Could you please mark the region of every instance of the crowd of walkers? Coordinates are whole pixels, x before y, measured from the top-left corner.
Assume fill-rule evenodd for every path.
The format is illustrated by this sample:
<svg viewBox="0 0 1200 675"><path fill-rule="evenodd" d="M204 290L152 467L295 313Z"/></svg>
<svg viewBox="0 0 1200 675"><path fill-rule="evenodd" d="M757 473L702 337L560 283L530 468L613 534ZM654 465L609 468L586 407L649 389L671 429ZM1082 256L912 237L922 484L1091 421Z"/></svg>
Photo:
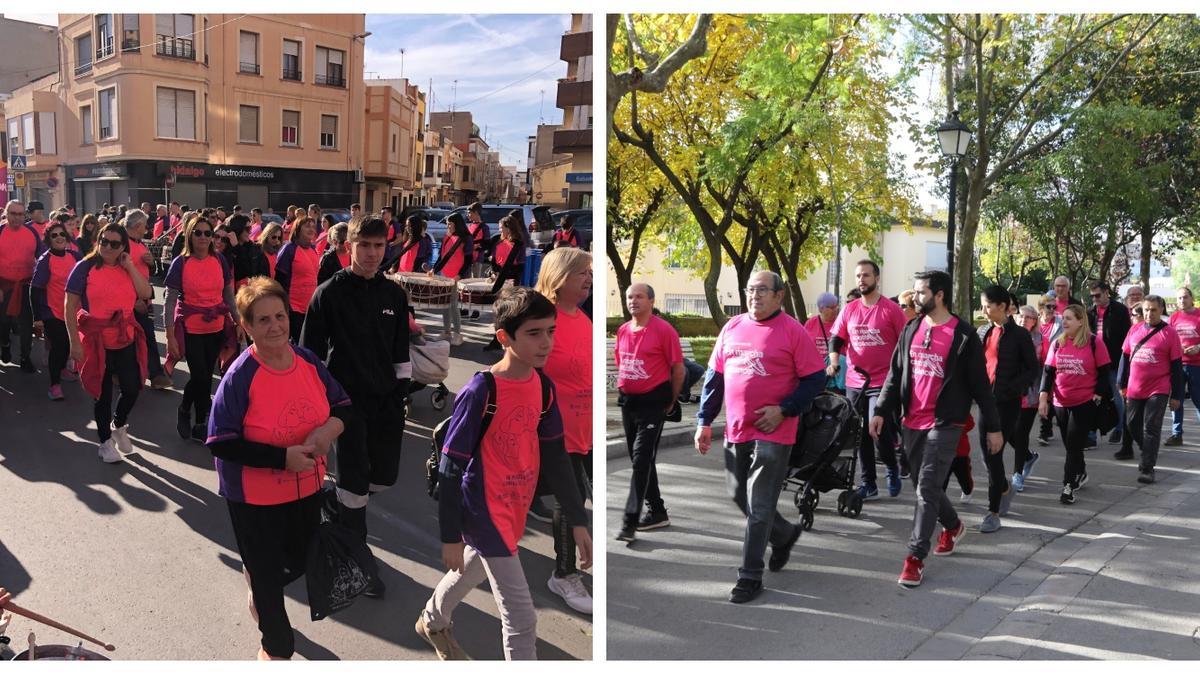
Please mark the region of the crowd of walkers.
<svg viewBox="0 0 1200 675"><path fill-rule="evenodd" d="M1115 459L1134 460L1133 443L1140 449L1136 481L1153 484L1164 414L1173 411L1173 432L1164 445L1182 443L1182 398L1188 389L1200 419L1200 312L1189 288L1178 289L1177 310L1166 319L1166 300L1134 286L1121 304L1106 281L1089 282L1090 308L1071 295L1070 280L1061 276L1036 305L1022 305L1010 291L995 284L984 289L979 298L984 324L951 313L951 278L940 270L917 274L913 288L892 299L881 295L879 265L864 259L855 268L856 286L843 306L831 292L817 298L817 313L803 325L782 311L786 287L772 271L755 273L744 290L749 312L731 318L720 330L705 374L694 447L703 454L712 449L712 421L725 409L724 452L729 495L746 517L742 562L729 600L746 603L763 591L763 569L782 570L803 528L776 510L798 434L798 417L822 390L842 394L867 417L857 452L856 496L864 501L881 498L875 462L883 463L886 494L899 497L908 478L916 493L912 530L898 583L909 588L921 584L927 555L950 555L968 529L946 492L952 474L961 488L958 502L969 503L974 495L969 432L975 428L987 478L986 512L975 531L995 534L1041 458L1029 440L1039 417L1038 447L1048 445L1056 423L1065 448L1059 501L1073 505L1088 480L1085 452L1096 449L1100 436L1119 446ZM678 402L688 376L677 332L654 312L654 290L637 282L626 293L632 319L618 328L615 351L619 400L633 473L618 540L633 544L639 532L670 526L654 463L665 420L679 419Z"/></svg>
<svg viewBox="0 0 1200 675"><path fill-rule="evenodd" d="M225 498L248 589L248 608L262 635L259 659L290 658L295 640L284 606L284 587L304 574L309 548L321 518L328 469L338 522L366 542L370 497L397 483L413 371L409 347L427 339L403 287L387 276L398 270L450 277L495 271L494 340L499 362L476 375L456 398L440 466L439 530L448 572L418 616L416 630L443 659L467 657L451 632L454 608L479 582L489 578L501 618L504 653L510 659L536 658L536 613L517 549L531 505L543 494L554 496L552 523L557 568L546 584L574 609L591 614L591 598L578 573L593 561L585 503L591 493L591 319L591 256L565 239L550 243L535 288L504 286L506 279L520 282L528 238L519 210L505 217L494 253L477 203L468 210L471 229L454 213L437 259L423 219L413 216L398 224L389 208L370 216L353 204L349 223L338 223L317 205L290 208L283 224L265 221L261 209L191 209L178 203L133 209L117 207L78 217L70 206L46 214L42 203L10 201L0 230L0 360L36 374L31 349L35 336L45 339L50 401L65 401L63 382L77 380L93 402L100 460L114 464L136 450L128 430L145 383L160 391L173 388L177 363L188 364L176 424L179 437L205 444L213 455L218 493ZM155 335L153 279L162 278L165 361ZM363 594L382 599L385 586L376 576ZM461 334L447 330L446 338L461 345Z"/></svg>

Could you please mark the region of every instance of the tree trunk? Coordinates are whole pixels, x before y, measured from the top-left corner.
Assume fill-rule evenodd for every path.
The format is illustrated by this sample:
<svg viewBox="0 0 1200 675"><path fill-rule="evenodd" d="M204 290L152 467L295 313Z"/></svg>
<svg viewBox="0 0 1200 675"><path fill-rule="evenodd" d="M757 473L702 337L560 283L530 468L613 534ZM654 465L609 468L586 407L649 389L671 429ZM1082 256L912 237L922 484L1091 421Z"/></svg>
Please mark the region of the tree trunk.
<svg viewBox="0 0 1200 675"><path fill-rule="evenodd" d="M1140 278L1141 284L1146 294L1150 294L1150 285L1151 251L1153 232L1153 222L1139 224L1141 239L1140 264Z"/></svg>
<svg viewBox="0 0 1200 675"><path fill-rule="evenodd" d="M727 320L719 295L718 285L722 264L720 245L706 236L710 258L708 270L705 275L703 284L707 303L713 320L719 329Z"/></svg>

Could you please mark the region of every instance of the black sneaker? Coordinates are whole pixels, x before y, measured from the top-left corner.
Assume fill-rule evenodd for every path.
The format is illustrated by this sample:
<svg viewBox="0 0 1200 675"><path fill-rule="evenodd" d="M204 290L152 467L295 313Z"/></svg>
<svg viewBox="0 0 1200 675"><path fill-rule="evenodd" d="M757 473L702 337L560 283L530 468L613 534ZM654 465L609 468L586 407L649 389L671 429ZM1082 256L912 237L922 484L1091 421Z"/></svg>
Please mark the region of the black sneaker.
<svg viewBox="0 0 1200 675"><path fill-rule="evenodd" d="M20 363L20 370L25 373L36 373L37 370L30 358L23 358Z"/></svg>
<svg viewBox="0 0 1200 675"><path fill-rule="evenodd" d="M778 572L785 566L790 558L791 551L801 534L802 528L798 526L794 526L794 533L783 546L773 546L772 550L768 563L768 569L773 572Z"/></svg>
<svg viewBox="0 0 1200 675"><path fill-rule="evenodd" d="M670 523L667 513L665 511L657 513L648 511L643 514L637 526L637 530L644 531L658 529L668 527Z"/></svg>
<svg viewBox="0 0 1200 675"><path fill-rule="evenodd" d="M1179 446L1183 443L1181 434L1173 434L1162 444L1165 446Z"/></svg>
<svg viewBox="0 0 1200 675"><path fill-rule="evenodd" d="M1108 442L1112 444L1118 444L1122 442L1122 431L1119 429L1115 429L1109 434L1108 438Z"/></svg>
<svg viewBox="0 0 1200 675"><path fill-rule="evenodd" d="M1063 504L1072 504L1076 501L1075 492L1076 489L1069 484L1063 485L1060 501Z"/></svg>
<svg viewBox="0 0 1200 675"><path fill-rule="evenodd" d="M196 442L203 444L207 441L207 424L203 423L193 424L190 430L190 439Z"/></svg>
<svg viewBox="0 0 1200 675"><path fill-rule="evenodd" d="M1151 468L1140 472L1137 481L1144 484L1151 484L1156 482L1155 472L1153 468Z"/></svg>
<svg viewBox="0 0 1200 675"><path fill-rule="evenodd" d="M363 590L362 595L371 598L380 599L384 597L386 591L386 587L380 578L377 575L368 586Z"/></svg>
<svg viewBox="0 0 1200 675"><path fill-rule="evenodd" d="M1131 449L1127 450L1122 449L1117 452L1113 455L1114 459L1121 460L1130 460L1134 458L1134 454Z"/></svg>
<svg viewBox="0 0 1200 675"><path fill-rule="evenodd" d="M0 363L13 363L11 352L10 348L6 347L0 350Z"/></svg>
<svg viewBox="0 0 1200 675"><path fill-rule="evenodd" d="M753 580L744 578L740 578L730 593L730 602L738 604L749 602L761 594L763 587L762 582L758 580Z"/></svg>
<svg viewBox="0 0 1200 675"><path fill-rule="evenodd" d="M1088 474L1084 472L1078 476L1075 487L1076 490L1083 488L1087 483L1089 479Z"/></svg>
<svg viewBox="0 0 1200 675"><path fill-rule="evenodd" d="M624 524L615 538L619 541L622 541L629 545L635 541L636 537L636 529L634 525L628 524Z"/></svg>
<svg viewBox="0 0 1200 675"><path fill-rule="evenodd" d="M553 513L551 509L545 505L544 501L539 497L535 497L529 509L529 516L543 523L551 524L553 520Z"/></svg>
<svg viewBox="0 0 1200 675"><path fill-rule="evenodd" d="M186 440L186 439L190 438L192 428L190 410L181 409L177 411L177 431L181 438Z"/></svg>

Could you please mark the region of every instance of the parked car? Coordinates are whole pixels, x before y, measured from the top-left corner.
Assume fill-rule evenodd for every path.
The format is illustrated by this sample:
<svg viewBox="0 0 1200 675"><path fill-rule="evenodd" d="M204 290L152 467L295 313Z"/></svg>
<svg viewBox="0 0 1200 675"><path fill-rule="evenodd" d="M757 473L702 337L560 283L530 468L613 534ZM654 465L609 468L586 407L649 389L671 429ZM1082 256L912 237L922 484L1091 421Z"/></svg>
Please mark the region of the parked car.
<svg viewBox="0 0 1200 675"><path fill-rule="evenodd" d="M351 215L349 209L333 208L322 209L322 219L326 214L333 215L335 224L338 223L349 222Z"/></svg>
<svg viewBox="0 0 1200 675"><path fill-rule="evenodd" d="M551 216L555 229L559 229L562 216L569 215L573 217L573 225L578 234L581 247L586 250L591 250L592 238L592 209L570 209L554 212Z"/></svg>
<svg viewBox="0 0 1200 675"><path fill-rule="evenodd" d="M263 222L268 224L272 223L279 224L281 227L284 222L284 217L277 214L271 213L262 214L262 218Z"/></svg>
<svg viewBox="0 0 1200 675"><path fill-rule="evenodd" d="M523 205L517 204L483 204L482 209L482 218L484 223L488 225L490 234L494 235L498 233L499 220L515 209L520 210L525 224L528 229L530 223L537 221L542 227L551 227L550 207L527 204ZM466 222L467 218L467 206L455 208L451 213L460 213ZM445 233L444 224L447 218L442 218L441 223L440 234L435 234L430 227L430 233L437 239Z"/></svg>
<svg viewBox="0 0 1200 675"><path fill-rule="evenodd" d="M426 230L437 242L443 237L446 230L444 219L452 211L448 209L425 206L411 206L404 209L398 219L402 223L406 221L409 216L416 215L423 217L426 222Z"/></svg>

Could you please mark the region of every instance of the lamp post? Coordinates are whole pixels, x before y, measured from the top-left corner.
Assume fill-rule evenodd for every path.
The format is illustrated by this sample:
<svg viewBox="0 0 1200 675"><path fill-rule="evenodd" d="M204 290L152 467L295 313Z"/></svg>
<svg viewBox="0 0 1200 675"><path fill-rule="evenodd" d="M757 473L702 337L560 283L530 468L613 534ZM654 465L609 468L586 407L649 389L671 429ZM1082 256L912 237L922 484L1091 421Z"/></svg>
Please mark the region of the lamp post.
<svg viewBox="0 0 1200 675"><path fill-rule="evenodd" d="M954 275L955 216L956 208L956 185L959 162L966 152L972 137L972 132L959 118L959 110L954 110L943 124L936 129L943 156L953 159L949 182L949 199L947 249L947 271L953 281Z"/></svg>

